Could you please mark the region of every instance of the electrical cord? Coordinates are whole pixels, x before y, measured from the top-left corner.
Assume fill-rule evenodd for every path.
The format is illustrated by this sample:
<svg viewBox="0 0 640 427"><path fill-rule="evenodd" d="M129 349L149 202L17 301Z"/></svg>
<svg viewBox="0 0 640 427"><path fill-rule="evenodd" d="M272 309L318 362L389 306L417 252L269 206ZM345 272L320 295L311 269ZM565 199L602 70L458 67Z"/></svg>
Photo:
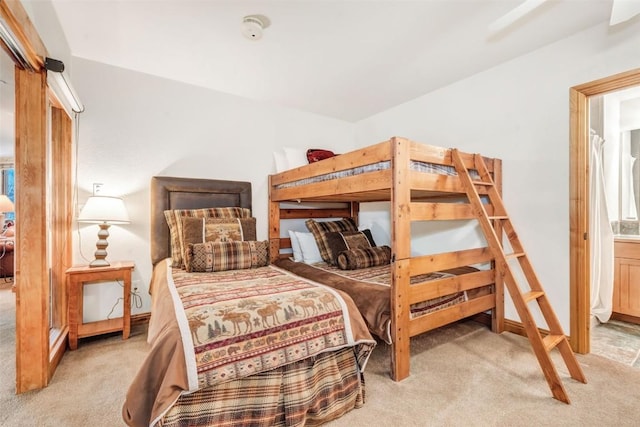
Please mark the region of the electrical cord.
<svg viewBox="0 0 640 427"><path fill-rule="evenodd" d="M139 292L137 286L131 290L131 308L142 308L142 298ZM124 297L119 297L114 304L111 309L107 316L107 320L109 320L115 309L121 300L122 302ZM115 281L124 289L124 285L118 280Z"/></svg>
<svg viewBox="0 0 640 427"><path fill-rule="evenodd" d="M76 220L78 213L78 173L79 161L76 161L79 157L79 134L80 118L78 113L75 113L74 127L75 141L75 157L76 159L75 165L74 182L72 199L73 211L73 219ZM82 238L79 225L78 225L77 221L73 221L76 225L76 229L78 240L78 247L79 253L82 259L87 263L91 262L84 254L82 248Z"/></svg>

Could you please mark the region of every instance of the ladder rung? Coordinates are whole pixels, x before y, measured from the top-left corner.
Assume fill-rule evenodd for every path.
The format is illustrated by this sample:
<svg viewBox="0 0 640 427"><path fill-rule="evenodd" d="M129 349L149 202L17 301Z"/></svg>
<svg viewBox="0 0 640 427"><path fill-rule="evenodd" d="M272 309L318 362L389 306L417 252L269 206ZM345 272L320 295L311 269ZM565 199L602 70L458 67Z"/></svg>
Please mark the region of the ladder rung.
<svg viewBox="0 0 640 427"><path fill-rule="evenodd" d="M543 338L543 343L547 351L549 351L556 347L561 342L566 339L566 335L553 335L549 334Z"/></svg>
<svg viewBox="0 0 640 427"><path fill-rule="evenodd" d="M504 283L516 304L516 308L525 327L527 334L554 398L565 403L570 402L550 354L551 349L559 346L560 353L569 371L571 377L583 383L587 382L583 372L560 325L532 268L528 264L526 256L508 216L502 204L502 199L498 186L492 182L491 175L482 157L478 154L473 154L473 168L467 167L461 153L456 149L451 149L452 160L474 214L477 218L483 231L489 248L496 258L496 264L505 269ZM539 305L539 309L544 316L552 333L543 337L530 313L526 304L534 299ZM529 285L526 292L521 291L511 270L510 259L520 258L520 269ZM502 242L501 227L505 228L506 236L510 244L510 249L514 253L506 254ZM490 216L485 206L487 196L493 208ZM478 175L470 176L470 169L477 171ZM491 224L491 220L497 221Z"/></svg>
<svg viewBox="0 0 640 427"><path fill-rule="evenodd" d="M522 294L524 301L528 303L529 302L545 295L546 294L542 291L530 291Z"/></svg>
<svg viewBox="0 0 640 427"><path fill-rule="evenodd" d="M521 252L517 253L505 254L505 257L509 259L517 258L525 256L525 254L524 252Z"/></svg>

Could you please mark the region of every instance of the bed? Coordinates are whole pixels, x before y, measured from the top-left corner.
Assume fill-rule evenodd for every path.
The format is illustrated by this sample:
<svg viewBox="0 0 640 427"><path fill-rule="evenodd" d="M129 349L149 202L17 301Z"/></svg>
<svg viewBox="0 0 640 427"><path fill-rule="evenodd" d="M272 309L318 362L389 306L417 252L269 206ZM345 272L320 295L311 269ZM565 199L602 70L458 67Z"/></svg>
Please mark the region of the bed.
<svg viewBox="0 0 640 427"><path fill-rule="evenodd" d="M391 343L391 377L397 382L409 376L410 338L450 323L473 316L488 323L495 332L503 332L503 273L488 247L475 247L458 251L416 256L411 255L411 223L418 221L445 220L467 220L476 218L453 166L451 150L395 137L387 141L272 175L269 179L269 234L272 262L296 272L350 292L365 317L372 332ZM289 261L290 255L285 251L292 246L290 238L285 237L283 221L291 219L314 221L321 219L339 222L339 218L357 220L362 202L390 201L391 234L388 287L384 288L359 280L337 276L327 269ZM485 157L484 161L497 187L501 188L501 160ZM417 316L412 314L413 306L440 300L444 302ZM383 308L371 309L371 301L376 293L384 299ZM462 153L465 165L472 170L472 155ZM388 322L384 321L382 313L386 307ZM465 298L450 299L462 292ZM319 201L320 208L307 207ZM486 210L491 213L492 207L487 204ZM301 204L304 208L296 209L295 204Z"/></svg>
<svg viewBox="0 0 640 427"><path fill-rule="evenodd" d="M364 404L364 368L375 343L355 305L348 295L325 286L313 283L269 263L268 242L248 241L256 221L251 216L251 184L247 182L163 177L153 177L151 183L151 257L154 268L151 282L152 310L148 333L150 351L129 388L122 411L124 421L131 426L294 426L322 424ZM184 255L185 268L175 262L176 235L169 219L181 212L206 212L194 214L196 222L217 221L221 212L234 218L220 222L241 224L243 241L191 243ZM182 218L181 236L185 238L191 220ZM221 256L219 248L233 248Z"/></svg>

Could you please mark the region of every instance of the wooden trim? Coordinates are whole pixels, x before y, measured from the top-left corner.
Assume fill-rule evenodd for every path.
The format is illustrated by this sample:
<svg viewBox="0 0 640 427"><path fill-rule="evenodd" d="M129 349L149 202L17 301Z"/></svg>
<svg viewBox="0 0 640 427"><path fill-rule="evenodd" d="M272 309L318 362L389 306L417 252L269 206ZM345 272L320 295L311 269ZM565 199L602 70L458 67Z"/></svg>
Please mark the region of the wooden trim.
<svg viewBox="0 0 640 427"><path fill-rule="evenodd" d="M570 88L570 248L570 344L576 353L588 353L590 349L590 287L590 258L588 234L589 228L589 170L588 147L588 99L592 96L600 95L634 86L640 85L640 69L635 69Z"/></svg>
<svg viewBox="0 0 640 427"><path fill-rule="evenodd" d="M26 11L19 0L0 0L0 16L5 22L24 50L27 61L35 71L39 71L43 69L44 65L44 59L48 54L46 49L36 29L32 23Z"/></svg>
<svg viewBox="0 0 640 427"><path fill-rule="evenodd" d="M50 338L49 363L49 368L48 375L49 381L53 375L63 356L66 351L67 343L67 338L69 330L67 326L63 330L58 331L55 337Z"/></svg>
<svg viewBox="0 0 640 427"><path fill-rule="evenodd" d="M134 326L148 324L150 320L151 315L150 311L145 313L141 313L133 315L131 315L130 322L131 322L131 326Z"/></svg>
<svg viewBox="0 0 640 427"><path fill-rule="evenodd" d="M527 338L527 334L525 328L521 322L508 319L504 319L504 331L516 334ZM549 335L550 331L537 327L538 331L543 337Z"/></svg>
<svg viewBox="0 0 640 427"><path fill-rule="evenodd" d="M590 313L589 288L574 287L576 283L590 284L590 274L589 267L590 253L589 242L587 238L589 230L589 185L588 142L588 97L573 88L570 91L570 103L571 107L570 120L570 254L570 313ZM588 320L582 315L570 315L570 324L571 346L577 353L589 353L589 329Z"/></svg>
<svg viewBox="0 0 640 427"><path fill-rule="evenodd" d="M52 114L52 139L69 143L60 145L60 151L56 150L57 145L52 148L52 163L48 165L48 91L44 66L44 59L49 53L19 0L0 0L0 16L21 47L24 59L32 71L22 69L24 62L16 63L15 78L16 101L15 122L16 246L15 292L16 296L16 393L45 387L64 353L67 330L65 310L60 311L66 304L66 288L55 267L52 271L53 283L59 292L60 300L53 312L60 314L59 336L51 337L49 329L49 312L50 308L48 239L51 230L59 248L63 247L60 260L71 260L71 163L71 121ZM56 197L52 206L55 216L48 218L54 223L50 230L47 224L47 199L49 184L53 185ZM51 183L46 182L49 171L53 171Z"/></svg>
<svg viewBox="0 0 640 427"><path fill-rule="evenodd" d="M613 320L617 320L629 323L638 324L640 324L640 317L635 316L621 313L613 312L611 316L612 321Z"/></svg>
<svg viewBox="0 0 640 427"><path fill-rule="evenodd" d="M72 235L72 168L72 121L65 111L51 104L51 165L50 208L51 264L51 309L53 328L60 331L68 331L68 298L65 271L72 263ZM55 364L49 370L51 376L55 370ZM51 91L48 91L48 96L51 101ZM59 360L55 359L53 361L56 365ZM62 352L67 348L63 345Z"/></svg>
<svg viewBox="0 0 640 427"><path fill-rule="evenodd" d="M16 381L18 393L45 387L48 383L49 375L49 276L47 266L47 209L46 205L47 165L46 74L30 72L16 68L16 133L15 160L16 198L15 209L17 218L15 251L16 257Z"/></svg>

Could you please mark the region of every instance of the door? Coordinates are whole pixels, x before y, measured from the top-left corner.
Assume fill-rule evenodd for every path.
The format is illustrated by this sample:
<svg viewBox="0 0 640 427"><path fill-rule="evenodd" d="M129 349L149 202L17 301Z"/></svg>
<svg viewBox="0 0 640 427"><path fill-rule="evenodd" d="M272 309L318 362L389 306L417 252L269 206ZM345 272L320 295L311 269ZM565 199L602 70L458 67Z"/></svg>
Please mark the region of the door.
<svg viewBox="0 0 640 427"><path fill-rule="evenodd" d="M607 93L640 85L640 69L636 69L570 88L570 305L570 340L573 350L579 353L590 353L590 276L589 223L589 98Z"/></svg>

